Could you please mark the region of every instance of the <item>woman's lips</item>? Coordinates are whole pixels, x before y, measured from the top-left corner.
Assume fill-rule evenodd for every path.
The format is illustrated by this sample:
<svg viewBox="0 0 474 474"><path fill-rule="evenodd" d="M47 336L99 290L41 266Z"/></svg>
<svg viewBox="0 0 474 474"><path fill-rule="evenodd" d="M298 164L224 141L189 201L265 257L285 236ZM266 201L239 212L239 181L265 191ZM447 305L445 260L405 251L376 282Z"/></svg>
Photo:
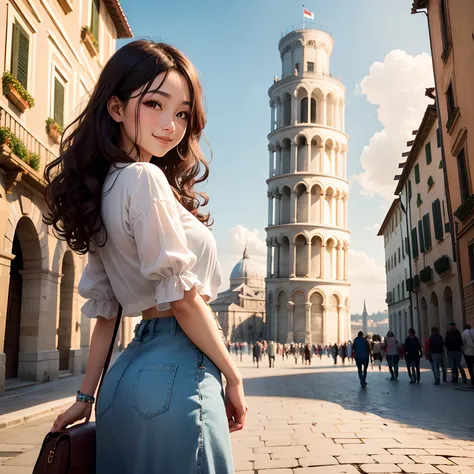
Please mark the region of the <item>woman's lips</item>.
<svg viewBox="0 0 474 474"><path fill-rule="evenodd" d="M172 140L160 137L155 136L155 138L163 144L168 145L172 142Z"/></svg>

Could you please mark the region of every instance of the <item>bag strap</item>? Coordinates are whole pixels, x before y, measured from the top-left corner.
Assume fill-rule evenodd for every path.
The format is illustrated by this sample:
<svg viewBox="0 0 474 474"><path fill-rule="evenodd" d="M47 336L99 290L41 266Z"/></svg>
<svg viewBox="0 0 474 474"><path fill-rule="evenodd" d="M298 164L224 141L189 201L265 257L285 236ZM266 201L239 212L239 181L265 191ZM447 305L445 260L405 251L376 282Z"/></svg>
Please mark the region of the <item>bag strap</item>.
<svg viewBox="0 0 474 474"><path fill-rule="evenodd" d="M118 313L117 314L115 327L108 353L104 365L104 367L102 372L98 390L97 393L97 398L98 398L104 378L109 366L112 355L115 342L116 338L120 325L122 314L122 307L123 306L119 305ZM97 403L96 406L97 408Z"/></svg>

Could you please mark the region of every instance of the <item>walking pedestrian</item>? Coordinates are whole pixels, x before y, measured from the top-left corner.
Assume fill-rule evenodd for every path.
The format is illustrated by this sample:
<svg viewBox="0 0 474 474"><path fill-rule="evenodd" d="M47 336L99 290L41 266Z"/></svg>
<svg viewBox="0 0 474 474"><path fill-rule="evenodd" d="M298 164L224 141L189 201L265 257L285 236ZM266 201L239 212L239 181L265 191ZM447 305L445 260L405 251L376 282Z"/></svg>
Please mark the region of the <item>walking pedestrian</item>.
<svg viewBox="0 0 474 474"><path fill-rule="evenodd" d="M367 386L366 380L370 354L371 353L370 346L364 335L362 331L358 331L358 336L354 339L353 346L354 359L355 359L358 370L358 373L361 386L364 388Z"/></svg>
<svg viewBox="0 0 474 474"><path fill-rule="evenodd" d="M471 386L474 387L474 331L469 324L466 324L462 335L463 343L463 350L464 356L469 373L470 374Z"/></svg>
<svg viewBox="0 0 474 474"><path fill-rule="evenodd" d="M259 368L260 359L261 359L263 351L263 345L258 341L255 342L253 349L253 361L254 367L256 363L257 368Z"/></svg>
<svg viewBox="0 0 474 474"><path fill-rule="evenodd" d="M276 343L272 340L271 340L268 345L268 350L267 348L269 363L269 368L274 367L276 355Z"/></svg>
<svg viewBox="0 0 474 474"><path fill-rule="evenodd" d="M332 349L334 361L334 365L337 365L338 350L338 346L337 343L335 343Z"/></svg>
<svg viewBox="0 0 474 474"><path fill-rule="evenodd" d="M440 366L442 367L443 377L443 381L446 382L446 367L444 357L444 342L443 337L439 334L439 330L437 327L433 327L431 331L431 335L429 339L429 343L428 348L431 359L432 370L434 375L435 380L434 385L440 385Z"/></svg>
<svg viewBox="0 0 474 474"><path fill-rule="evenodd" d="M391 376L390 380L398 381L399 367L399 343L392 331L388 331L386 338L385 337L384 349Z"/></svg>
<svg viewBox="0 0 474 474"><path fill-rule="evenodd" d="M48 216L44 220L56 229L74 251L88 254L88 261L79 284L79 294L87 300L82 309L85 316L96 319L86 371L76 402L55 420L52 431L57 431L81 419L89 419L95 391L111 340L120 304L126 316L143 316L134 338L106 375L99 395L96 420L96 469L98 473L188 473L200 466L203 473L234 473L229 431L242 430L247 410L241 376L220 335L218 326L207 302L216 296L221 280L214 237L207 227L209 216L201 213L199 195L193 188L200 167L209 168L198 145L205 119L198 74L188 59L173 46L140 39L126 44L109 59L85 108L64 135L60 156L46 167ZM222 395L221 372L226 376L225 400Z"/></svg>
<svg viewBox="0 0 474 474"><path fill-rule="evenodd" d="M378 335L374 335L372 339L373 342L372 349L374 363L376 363L380 372L382 370L383 352L382 353L381 337Z"/></svg>
<svg viewBox="0 0 474 474"><path fill-rule="evenodd" d="M406 339L404 344L405 358L407 369L411 384L420 383L420 359L422 355L422 349L421 344L418 338L414 329L410 328L408 331L408 335Z"/></svg>
<svg viewBox="0 0 474 474"><path fill-rule="evenodd" d="M304 351L305 365L311 365L312 356L311 349L309 345L310 344L305 344L304 347Z"/></svg>
<svg viewBox="0 0 474 474"><path fill-rule="evenodd" d="M463 337L457 328L455 322L451 322L447 331L445 339L445 343L448 361L451 368L451 383L457 383L459 374L461 374L464 384L467 384L467 376L461 364L462 358Z"/></svg>

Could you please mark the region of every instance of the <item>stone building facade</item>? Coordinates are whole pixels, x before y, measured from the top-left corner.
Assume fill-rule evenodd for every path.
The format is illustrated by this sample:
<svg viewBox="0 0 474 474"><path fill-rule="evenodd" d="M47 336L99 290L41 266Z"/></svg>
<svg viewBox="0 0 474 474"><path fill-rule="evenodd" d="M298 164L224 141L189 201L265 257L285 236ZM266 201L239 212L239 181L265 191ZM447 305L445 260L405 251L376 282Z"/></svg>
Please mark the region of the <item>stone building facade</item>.
<svg viewBox="0 0 474 474"><path fill-rule="evenodd" d="M427 13L437 101L438 121L445 173L447 210L450 223L455 238L462 314L463 320L474 327L474 108L474 90L472 86L474 78L474 52L472 36L473 32L474 4L473 0L414 0L411 13Z"/></svg>
<svg viewBox="0 0 474 474"><path fill-rule="evenodd" d="M395 198L386 215L377 235L384 236L385 265L387 289L386 300L388 311L389 327L400 341L403 341L409 328L413 327L418 333L418 324L416 314L416 306L411 298L412 286L412 276L410 264L409 244L408 239L409 226L407 222L408 215L399 198Z"/></svg>
<svg viewBox="0 0 474 474"><path fill-rule="evenodd" d="M243 257L234 267L230 276L230 286L228 290L219 293L217 297L210 305L222 328L225 339L232 342L241 342L246 341L250 343L263 339L265 328L265 286L264 277L261 273L258 265L252 259L247 249L244 249Z"/></svg>
<svg viewBox="0 0 474 474"><path fill-rule="evenodd" d="M56 379L61 374L78 374L84 370L93 322L82 316L80 309L83 302L77 292L77 287L86 259L71 252L64 242L57 240L41 219L46 207L43 199L45 184L43 174L44 166L57 156L61 128L76 116L105 63L115 50L117 38L128 38L133 36L118 0L88 0L83 2L61 1L18 0L5 2L0 9L0 23L6 32L1 36L0 60L4 70L12 74L3 77L3 92L0 99L0 391L16 386L20 380L41 383ZM131 336L130 324L124 323L120 338L122 342Z"/></svg>
<svg viewBox="0 0 474 474"><path fill-rule="evenodd" d="M282 342L290 341L319 343L344 342L350 338L350 307L348 269L349 232L347 228L347 205L349 185L346 174L348 137L344 130L345 86L330 74L330 59L333 47L333 39L328 33L314 29L295 30L280 39L279 48L282 63L282 78L274 78L274 83L269 90L271 113L271 128L268 136L269 150L267 253L266 300L267 310L267 337Z"/></svg>
<svg viewBox="0 0 474 474"><path fill-rule="evenodd" d="M462 327L462 313L456 261L453 249L447 203L441 148L440 130L438 125L436 105L428 105L404 165L395 193L399 195L401 202L405 203L408 211L409 227L408 244L410 252L410 263L412 267L413 281L410 285L413 291L412 296L413 306L417 308L419 334L424 341L428 338L432 327L437 327L444 336L451 321L457 322L458 327Z"/></svg>

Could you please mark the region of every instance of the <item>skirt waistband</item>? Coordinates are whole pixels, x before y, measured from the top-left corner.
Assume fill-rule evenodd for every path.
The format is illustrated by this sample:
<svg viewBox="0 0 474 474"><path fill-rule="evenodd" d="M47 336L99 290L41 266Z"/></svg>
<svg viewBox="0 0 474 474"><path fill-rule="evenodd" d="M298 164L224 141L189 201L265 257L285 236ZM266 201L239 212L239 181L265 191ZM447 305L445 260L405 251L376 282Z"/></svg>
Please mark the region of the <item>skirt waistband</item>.
<svg viewBox="0 0 474 474"><path fill-rule="evenodd" d="M152 337L173 336L179 333L183 333L183 331L179 325L174 315L169 317L162 317L143 320L135 326L135 338L141 341L145 336L149 335Z"/></svg>

